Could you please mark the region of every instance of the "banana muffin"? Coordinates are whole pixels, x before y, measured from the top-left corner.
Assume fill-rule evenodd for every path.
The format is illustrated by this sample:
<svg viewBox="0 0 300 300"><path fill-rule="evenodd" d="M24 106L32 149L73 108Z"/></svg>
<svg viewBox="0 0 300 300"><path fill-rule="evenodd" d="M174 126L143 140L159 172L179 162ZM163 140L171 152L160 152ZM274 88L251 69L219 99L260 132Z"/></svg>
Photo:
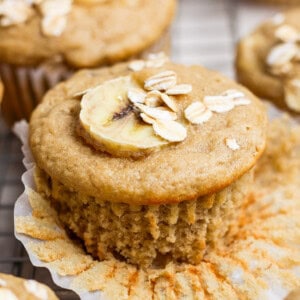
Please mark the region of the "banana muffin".
<svg viewBox="0 0 300 300"><path fill-rule="evenodd" d="M22 118L29 118L31 112L47 90L58 82L70 76L74 69L102 66L144 55L151 50L151 52L168 51L169 47L169 38L168 29L175 13L176 0L154 1L140 0L35 0L0 0L0 71L6 90L2 108L5 119L11 124L15 121Z"/></svg>
<svg viewBox="0 0 300 300"><path fill-rule="evenodd" d="M143 267L163 264L171 260L198 264L210 247L219 247L229 229L233 230L240 216L240 210L251 190L252 178L252 168L264 150L266 125L266 112L261 102L246 89L221 75L198 66L183 66L166 61L164 65L155 67L147 61L119 64L109 68L80 71L69 80L58 85L47 93L42 102L33 113L30 123L30 144L36 163L35 180L38 191L46 196L57 211L60 219L66 227L83 241L87 251L101 260L114 257Z"/></svg>
<svg viewBox="0 0 300 300"><path fill-rule="evenodd" d="M259 96L272 101L280 107L295 113L300 113L300 66L299 62L300 54L300 8L292 8L283 13L275 15L273 18L263 23L252 33L241 40L238 46L236 61L237 76L240 82L246 86Z"/></svg>
<svg viewBox="0 0 300 300"><path fill-rule="evenodd" d="M10 275L0 273L0 300L16 300L20 299L39 300L58 300L53 291L46 286L34 280L27 280Z"/></svg>

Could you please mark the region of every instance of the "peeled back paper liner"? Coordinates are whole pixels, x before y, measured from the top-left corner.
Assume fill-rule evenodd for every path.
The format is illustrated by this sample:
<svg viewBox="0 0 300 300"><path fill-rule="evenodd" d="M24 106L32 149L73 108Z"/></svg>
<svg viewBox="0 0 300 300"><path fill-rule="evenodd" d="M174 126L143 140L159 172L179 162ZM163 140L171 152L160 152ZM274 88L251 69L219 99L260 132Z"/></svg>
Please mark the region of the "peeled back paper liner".
<svg viewBox="0 0 300 300"><path fill-rule="evenodd" d="M47 201L35 191L33 176L34 162L28 144L28 126L26 122L17 123L14 130L23 142L24 164L27 170L21 178L26 190L17 200L14 213L15 223L15 236L25 247L33 265L48 268L55 283L64 288L74 290L83 300L106 299L213 299L261 299L276 300L283 299L293 290L300 286L300 126L291 125L291 121L287 116L273 121L270 126L267 150L256 167L256 178L252 195L245 208L238 235L233 237L228 245L221 249L210 250L200 265L169 263L164 269L149 269L143 270L115 259L100 261L95 260L85 252L78 242L73 240L67 235L56 214Z"/></svg>

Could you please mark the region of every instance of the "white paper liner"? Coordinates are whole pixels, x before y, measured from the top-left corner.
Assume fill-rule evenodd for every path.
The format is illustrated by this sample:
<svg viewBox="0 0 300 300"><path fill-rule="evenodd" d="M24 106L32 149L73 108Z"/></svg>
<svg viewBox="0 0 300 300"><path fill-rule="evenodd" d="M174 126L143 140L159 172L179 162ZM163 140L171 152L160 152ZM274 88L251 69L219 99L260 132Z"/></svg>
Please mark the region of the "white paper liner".
<svg viewBox="0 0 300 300"><path fill-rule="evenodd" d="M14 133L19 137L23 144L22 151L24 155L23 164L27 170L22 176L21 180L24 185L25 189L24 193L20 196L16 202L14 212L14 218L21 216L27 216L32 214L32 209L29 202L28 196L26 193L26 189L30 188L35 190L35 185L33 177L34 168L35 164L28 144L28 129L29 127L27 121L22 121L17 123L16 123L13 129ZM72 276L62 276L58 275L55 271L49 268L46 263L43 262L36 257L28 247L28 243L32 241L38 241L26 235L20 234L15 231L15 236L24 246L29 256L31 262L34 266L47 268L51 274L53 281L59 286L66 289L69 289L72 281L75 278ZM85 292L73 290L83 299L90 300L105 300L105 299L101 292Z"/></svg>
<svg viewBox="0 0 300 300"><path fill-rule="evenodd" d="M24 118L29 119L31 113L35 107L41 100L44 94L51 88L61 81L68 78L73 72L67 65L53 59L42 64L36 67L20 67L2 63L0 65L0 76L5 87L2 103L3 116L7 122L11 124L16 121Z"/></svg>
<svg viewBox="0 0 300 300"><path fill-rule="evenodd" d="M24 158L23 162L27 170L22 176L22 181L25 187L25 191L18 199L15 205L14 217L31 215L32 211L26 191L29 187L34 190L35 186L33 178L33 173L34 163L31 152L28 145L28 125L25 121L15 124L14 131L19 137L23 143L22 150L24 154ZM102 292L83 292L72 285L72 282L76 276L61 276L47 264L38 259L31 249L28 247L28 243L33 241L37 242L38 240L22 234L15 232L16 238L23 244L27 251L30 259L33 265L47 268L50 272L54 282L59 286L67 289L71 289L79 295L83 300L92 300L97 299L104 300L106 298ZM269 286L259 295L263 298L258 299L277 300L285 299L284 298L291 290L285 288L283 283L271 272L269 273L265 272L262 280ZM222 259L222 268L224 266L224 270L219 269L222 273L224 271L229 284L242 290L244 285L246 285L244 278L248 280L256 277L237 268L236 267L234 272L227 274L226 266L234 265L235 261L231 261L231 255L227 263L227 258L226 256ZM220 257L214 253L208 254L208 264L214 263L218 266L220 266ZM280 254L276 249L269 245L270 249L266 248L270 253L268 257L274 256L274 260L276 261L281 259ZM293 265L293 269L286 271L300 279L300 259L299 264ZM253 251L253 259L249 257L250 263L247 259L247 264L255 271L255 260L256 258L255 251ZM232 250L230 253L237 256L242 254L242 250ZM276 109L272 109L272 116L280 114ZM236 248L239 249L239 247L243 248L243 241L240 244L236 242ZM282 192L282 199L285 199L284 191L278 189L277 194ZM266 197L263 202L267 202L269 201ZM298 245L297 246L300 250L300 240ZM169 271L166 270L161 272L166 273ZM255 205L259 206L261 204L257 203Z"/></svg>

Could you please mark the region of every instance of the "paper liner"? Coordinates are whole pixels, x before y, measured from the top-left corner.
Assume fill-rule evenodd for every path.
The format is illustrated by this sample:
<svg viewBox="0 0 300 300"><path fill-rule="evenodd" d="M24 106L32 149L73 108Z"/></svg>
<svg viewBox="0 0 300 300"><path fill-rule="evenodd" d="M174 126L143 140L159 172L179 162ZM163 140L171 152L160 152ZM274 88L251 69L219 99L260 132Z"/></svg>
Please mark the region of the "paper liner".
<svg viewBox="0 0 300 300"><path fill-rule="evenodd" d="M255 193L245 208L245 216L242 221L239 233L226 248L212 251L208 253L202 263L196 266L172 263L161 269L140 270L133 266L116 260L98 261L94 260L66 235L57 218L55 211L48 207L48 202L31 190L35 189L33 178L34 163L27 142L28 126L25 122L15 125L15 132L23 141L24 164L28 170L21 176L26 190L16 202L14 214L15 218L16 237L25 247L34 266L45 266L50 272L55 283L63 288L72 289L84 300L98 299L204 299L208 296L212 299L266 299L275 300L283 299L291 291L300 285L300 126L293 130L289 120L274 121L270 131L269 146L257 167L256 183L254 187ZM40 197L32 209L29 201L29 193L35 197ZM49 231L46 235L43 228Z"/></svg>
<svg viewBox="0 0 300 300"><path fill-rule="evenodd" d="M36 67L19 67L6 64L0 64L0 75L5 87L4 91L3 102L1 106L2 114L7 123L11 125L18 120L24 119L29 120L30 115L34 108L40 101L45 93L59 82L67 78L72 74L72 70L67 66L61 62L51 61Z"/></svg>

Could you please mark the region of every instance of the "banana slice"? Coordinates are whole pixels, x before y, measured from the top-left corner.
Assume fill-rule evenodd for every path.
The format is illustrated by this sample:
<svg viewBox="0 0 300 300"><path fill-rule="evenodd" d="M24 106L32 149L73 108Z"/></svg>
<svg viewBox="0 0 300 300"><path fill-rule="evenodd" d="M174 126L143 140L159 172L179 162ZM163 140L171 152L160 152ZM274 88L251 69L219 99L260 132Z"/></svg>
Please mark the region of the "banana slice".
<svg viewBox="0 0 300 300"><path fill-rule="evenodd" d="M81 127L79 134L83 136L87 142L96 148L109 153L114 156L129 157L139 157L159 149L170 142L156 135L152 126L144 122L140 116L140 111L137 111L134 104L128 99L128 90L137 92L138 89L143 90L136 85L129 76L108 81L86 93L83 97L81 103L81 111L79 116Z"/></svg>

